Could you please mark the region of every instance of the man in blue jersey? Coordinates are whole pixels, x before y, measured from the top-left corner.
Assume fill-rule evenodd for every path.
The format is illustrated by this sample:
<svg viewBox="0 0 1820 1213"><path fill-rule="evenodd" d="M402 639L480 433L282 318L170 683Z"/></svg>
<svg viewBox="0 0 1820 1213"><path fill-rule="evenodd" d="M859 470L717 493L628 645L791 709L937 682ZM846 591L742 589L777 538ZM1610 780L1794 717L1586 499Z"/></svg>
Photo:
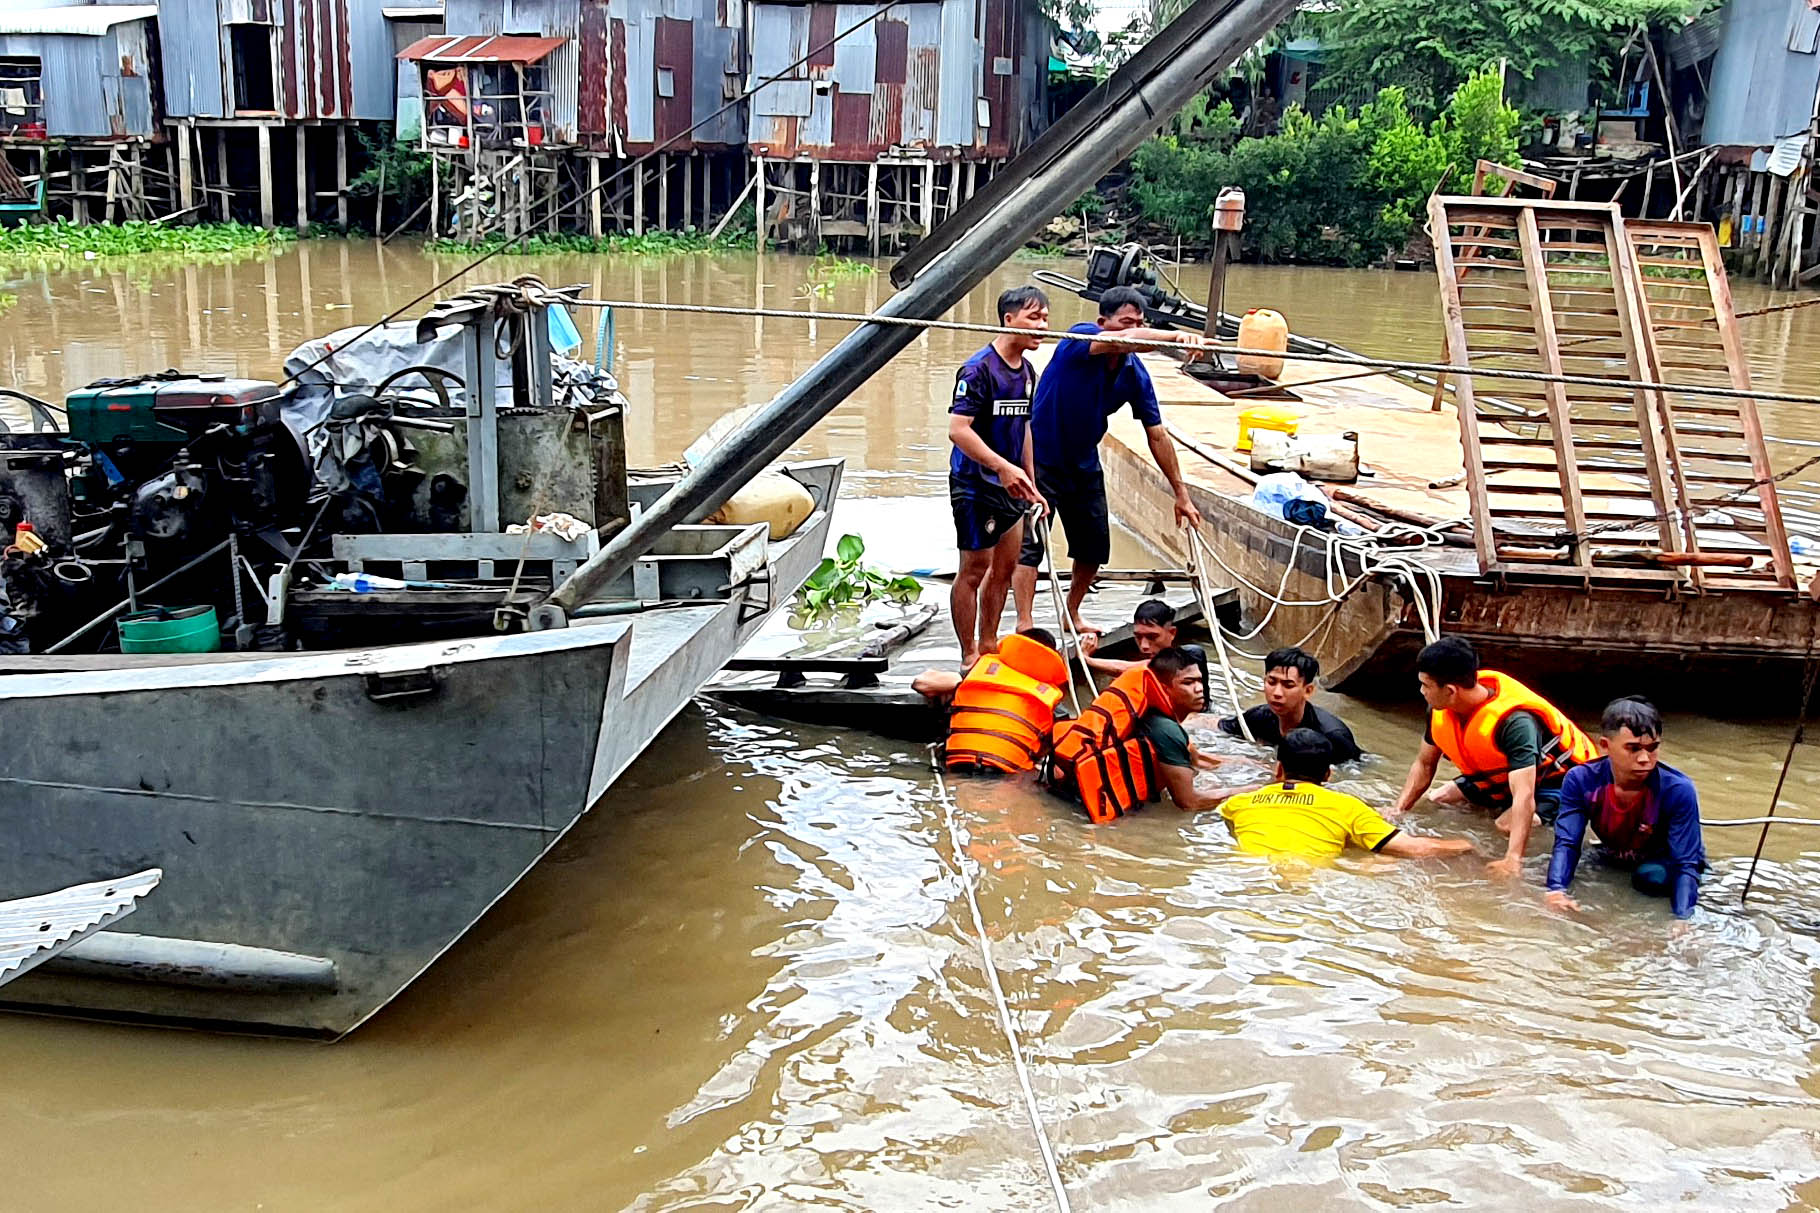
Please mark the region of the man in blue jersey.
<svg viewBox="0 0 1820 1213"><path fill-rule="evenodd" d="M1099 631L1083 622L1078 612L1096 574L1111 555L1108 509L1098 451L1111 415L1127 405L1145 429L1150 452L1173 490L1176 523L1198 525L1201 519L1181 478L1173 442L1165 430L1153 383L1132 347L1114 342L1062 339L1036 388L1031 417L1037 488L1062 521L1073 565L1067 606L1075 629L1083 633ZM1116 287L1100 296L1098 322L1073 325L1068 332L1085 335L1108 333L1193 346L1201 344L1199 335L1146 328L1143 296L1130 287ZM1044 539L1042 527L1028 527L1013 583L1019 628L1032 624L1037 571L1042 562Z"/></svg>
<svg viewBox="0 0 1820 1213"><path fill-rule="evenodd" d="M1030 335L1003 333L959 368L950 410L949 435L952 445L949 482L960 560L951 595L951 612L965 668L997 648L999 627L1024 533L1026 510L1045 504L1036 487L1029 418L1038 372L1024 355L1037 348L1048 321L1048 301L1043 292L1031 285L1007 289L997 300L1001 326L1030 331Z"/></svg>
<svg viewBox="0 0 1820 1213"><path fill-rule="evenodd" d="M1570 770L1561 785L1553 853L1548 873L1546 901L1556 909L1579 909L1569 894L1589 825L1601 844L1602 860L1631 872L1633 888L1648 895L1667 897L1676 918L1690 918L1696 906L1700 879L1706 867L1697 793L1691 778L1658 761L1662 724L1657 708L1642 698L1620 698L1605 707L1599 743L1605 757Z"/></svg>

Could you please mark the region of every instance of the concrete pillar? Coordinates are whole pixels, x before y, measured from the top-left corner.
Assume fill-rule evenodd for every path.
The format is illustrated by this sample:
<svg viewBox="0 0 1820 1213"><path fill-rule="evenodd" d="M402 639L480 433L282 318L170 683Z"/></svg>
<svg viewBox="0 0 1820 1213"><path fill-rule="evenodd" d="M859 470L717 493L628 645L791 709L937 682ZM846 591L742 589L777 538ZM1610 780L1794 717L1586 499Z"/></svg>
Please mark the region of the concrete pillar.
<svg viewBox="0 0 1820 1213"><path fill-rule="evenodd" d="M269 230L275 227L274 214L272 149L271 144L271 127L261 124L256 128L257 132L260 181L260 206L261 226Z"/></svg>

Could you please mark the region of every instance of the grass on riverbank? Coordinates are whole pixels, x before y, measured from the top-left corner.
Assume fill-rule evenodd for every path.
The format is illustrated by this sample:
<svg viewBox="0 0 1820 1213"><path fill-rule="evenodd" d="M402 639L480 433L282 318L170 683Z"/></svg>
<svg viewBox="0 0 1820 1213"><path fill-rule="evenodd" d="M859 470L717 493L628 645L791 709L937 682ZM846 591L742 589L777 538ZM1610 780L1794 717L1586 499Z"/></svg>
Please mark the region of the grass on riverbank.
<svg viewBox="0 0 1820 1213"><path fill-rule="evenodd" d="M47 223L25 224L0 230L0 263L63 263L142 256L149 254L181 254L197 260L222 259L279 248L297 239L289 229L272 231L238 223L168 226L139 221L78 224L61 218Z"/></svg>
<svg viewBox="0 0 1820 1213"><path fill-rule="evenodd" d="M696 231L680 232L657 231L639 235L611 235L598 238L572 234L539 234L517 239L490 237L477 242L441 238L425 241L426 250L433 253L464 254L499 253L503 255L541 256L571 254L658 257L676 254L732 251L751 247L752 232L728 229L715 239Z"/></svg>

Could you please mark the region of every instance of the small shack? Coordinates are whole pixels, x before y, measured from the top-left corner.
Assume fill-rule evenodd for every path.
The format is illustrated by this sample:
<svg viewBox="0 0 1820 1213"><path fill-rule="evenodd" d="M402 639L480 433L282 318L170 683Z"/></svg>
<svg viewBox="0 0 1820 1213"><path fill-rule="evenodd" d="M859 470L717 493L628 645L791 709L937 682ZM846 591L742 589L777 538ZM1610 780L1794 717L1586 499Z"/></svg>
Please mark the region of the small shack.
<svg viewBox="0 0 1820 1213"><path fill-rule="evenodd" d="M1820 278L1820 206L1813 189L1813 171L1820 144L1820 12L1807 0L1732 0L1724 10L1707 82L1701 141L1708 150L1702 161L1701 198L1710 192L1720 215L1721 231L1745 265L1775 283L1791 285Z"/></svg>
<svg viewBox="0 0 1820 1213"><path fill-rule="evenodd" d="M878 6L761 0L749 6L751 117L748 137L764 231L787 241L816 245L828 240L866 242L874 249L929 230L1038 133L1043 120L1052 27L1035 0L937 0L900 4L881 14Z"/></svg>
<svg viewBox="0 0 1820 1213"><path fill-rule="evenodd" d="M76 4L38 8L0 5L0 199L0 212L18 215L64 214L78 220L152 217L148 189L161 194L159 170L147 161L161 134L151 76L156 44L156 6Z"/></svg>
<svg viewBox="0 0 1820 1213"><path fill-rule="evenodd" d="M188 208L199 190L216 217L256 214L263 225L273 227L277 213L290 212L300 232L330 213L341 226L347 225L350 134L392 121L396 87L393 37L380 0L160 0L157 13L161 42L165 109L178 151L179 192ZM274 173L274 139L289 143L295 177ZM235 184L256 180L256 193Z"/></svg>
<svg viewBox="0 0 1820 1213"><path fill-rule="evenodd" d="M591 232L703 226L744 185L743 106L734 105L746 69L739 4L705 0L448 0L441 34L419 38L399 51L399 60L415 69L414 79L400 81L400 112L409 93L420 99L419 146L433 154L439 196L451 205L432 219L436 232L454 230L470 238L583 225ZM615 177L627 160L661 148L655 161Z"/></svg>

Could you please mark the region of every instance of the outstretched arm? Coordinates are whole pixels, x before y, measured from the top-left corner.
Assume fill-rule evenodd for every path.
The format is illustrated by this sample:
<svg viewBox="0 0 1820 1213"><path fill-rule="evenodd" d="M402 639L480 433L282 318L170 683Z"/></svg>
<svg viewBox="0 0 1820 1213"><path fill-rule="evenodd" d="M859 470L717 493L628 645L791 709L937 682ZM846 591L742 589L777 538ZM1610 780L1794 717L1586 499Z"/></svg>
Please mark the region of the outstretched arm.
<svg viewBox="0 0 1820 1213"><path fill-rule="evenodd" d="M1158 424L1145 426L1146 439L1154 460L1170 485L1173 493L1175 518L1178 525L1185 524L1198 527L1202 520L1199 510L1194 504L1182 479L1174 442L1164 427Z"/></svg>
<svg viewBox="0 0 1820 1213"><path fill-rule="evenodd" d="M1431 788L1442 755L1439 747L1430 741L1424 741L1408 773L1404 787L1396 803L1388 812L1389 817L1397 817L1408 811Z"/></svg>
<svg viewBox="0 0 1820 1213"><path fill-rule="evenodd" d="M1404 858L1432 858L1471 854L1476 850L1469 840L1460 838L1416 836L1400 831L1377 849L1378 853Z"/></svg>
<svg viewBox="0 0 1820 1213"><path fill-rule="evenodd" d="M1178 809L1194 812L1212 809L1233 796L1254 791L1265 785L1261 784L1219 789L1205 793L1195 787L1195 771L1194 767L1159 764L1157 768L1161 780Z"/></svg>
<svg viewBox="0 0 1820 1213"><path fill-rule="evenodd" d="M1198 346L1205 343L1201 335L1186 331L1157 329L1145 327L1138 327L1119 331L1116 336L1127 340L1095 340L1089 342L1089 351L1094 357L1122 353L1140 353L1152 347L1133 345L1130 341L1155 342L1188 346Z"/></svg>
<svg viewBox="0 0 1820 1213"><path fill-rule="evenodd" d="M1507 777L1513 803L1504 816L1509 828L1507 853L1502 858L1491 862L1488 867L1495 876L1519 877L1528 842L1536 817L1535 796L1538 770L1535 766L1510 770Z"/></svg>

